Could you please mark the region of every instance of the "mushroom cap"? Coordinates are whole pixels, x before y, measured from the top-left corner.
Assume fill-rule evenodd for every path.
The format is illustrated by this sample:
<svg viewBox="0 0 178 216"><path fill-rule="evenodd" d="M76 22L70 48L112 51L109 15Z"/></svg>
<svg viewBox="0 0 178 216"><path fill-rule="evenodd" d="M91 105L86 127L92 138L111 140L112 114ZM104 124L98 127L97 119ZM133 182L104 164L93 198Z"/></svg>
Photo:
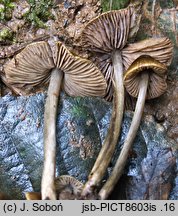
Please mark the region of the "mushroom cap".
<svg viewBox="0 0 178 216"><path fill-rule="evenodd" d="M63 176L56 177L55 180L55 186L56 192L58 196L58 199L75 199L80 196L82 190L84 185L79 181L73 177L68 175L61 175ZM41 193L39 192L26 192L25 195L26 199L29 200L41 200Z"/></svg>
<svg viewBox="0 0 178 216"><path fill-rule="evenodd" d="M57 194L59 194L59 199L75 199L80 196L81 193L84 185L79 181L73 177L68 175L63 175L61 176L56 178L55 181L55 186Z"/></svg>
<svg viewBox="0 0 178 216"><path fill-rule="evenodd" d="M127 91L130 95L134 97L138 97L139 92L140 76L141 73L148 73L149 75L149 79L146 99L150 99L158 97L164 93L167 87L166 80L166 75L167 67L163 64L156 60L150 56L149 56L143 55L145 56L141 56L135 60L125 73L124 78L124 84Z"/></svg>
<svg viewBox="0 0 178 216"><path fill-rule="evenodd" d="M141 13L139 12L141 8L142 2L136 2L138 3L131 4L125 9L117 10L113 10L102 14L92 20L87 24L82 33L81 37L84 48L85 46L88 50L99 53L98 54L103 54L107 56L100 56L99 61L95 60L93 61L102 72L107 82L107 86L105 98L106 100L111 101L113 96L112 78L113 72L112 64L111 59L111 55L113 50L118 49L122 50L129 38L131 38L135 35L138 30L141 17ZM106 57L107 61L105 62Z"/></svg>
<svg viewBox="0 0 178 216"><path fill-rule="evenodd" d="M135 10L133 6L130 6L125 9L117 10L110 11L102 14L92 20L87 24L82 33L82 39L83 45L87 47L89 50L97 52L105 53L109 53L113 51L115 49L122 49L125 45L126 44L129 37L129 34L132 34L131 31L133 27L134 29L136 16L135 14Z"/></svg>
<svg viewBox="0 0 178 216"><path fill-rule="evenodd" d="M143 55L145 55L152 56L154 59L167 66L169 66L172 60L173 52L173 46L171 42L167 37L162 37L164 38L153 38L142 40L142 41L131 44L126 45L121 51L121 57L122 55L124 69L127 70L132 63L138 58ZM113 71L112 60L111 54L103 54L97 53L97 54L93 59L94 62L101 71L103 74L107 82L107 87L105 99L109 101L112 99L113 95L113 85L112 81L113 77Z"/></svg>
<svg viewBox="0 0 178 216"><path fill-rule="evenodd" d="M43 41L39 41L41 42L37 42L30 44L25 48L4 66L4 69L6 77L7 82L12 85L20 89L27 88L32 88L48 82L50 77L50 73L51 69L55 66L53 61L52 54L50 47L48 43Z"/></svg>
<svg viewBox="0 0 178 216"><path fill-rule="evenodd" d="M56 43L56 45L53 51L47 42L37 42L29 45L18 54L9 62L4 66L5 78L6 82L13 86L16 91L20 94L24 94L30 91L32 92L33 88L37 89L43 85L49 82L50 77L52 69L56 67L60 69L64 74L63 89L71 96L104 96L106 89L106 82L103 76L100 71L91 61L77 57L70 53L64 45L60 42Z"/></svg>
<svg viewBox="0 0 178 216"><path fill-rule="evenodd" d="M104 78L104 77L100 71L91 61L75 56L70 52L67 49L61 42L57 42L55 48L54 46L53 54L54 62L57 68L58 68L64 72L64 75L63 88L66 93L71 96L104 96L106 91L106 82Z"/></svg>
<svg viewBox="0 0 178 216"><path fill-rule="evenodd" d="M148 55L150 56L161 63L166 64L164 65L169 66L172 60L173 54L173 46L170 40L166 37L161 37L163 38L152 38L143 40L138 42L127 44L121 52L121 54L123 59L123 63L125 70L140 56L144 55Z"/></svg>

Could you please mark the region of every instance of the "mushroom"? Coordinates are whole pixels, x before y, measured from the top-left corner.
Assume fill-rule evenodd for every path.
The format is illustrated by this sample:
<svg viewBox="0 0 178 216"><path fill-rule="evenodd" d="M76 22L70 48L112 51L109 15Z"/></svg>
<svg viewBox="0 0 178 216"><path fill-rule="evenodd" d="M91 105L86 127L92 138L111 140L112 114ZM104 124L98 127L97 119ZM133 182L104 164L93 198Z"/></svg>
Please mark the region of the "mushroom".
<svg viewBox="0 0 178 216"><path fill-rule="evenodd" d="M153 56L157 60L158 60L162 63L170 64L167 60L172 56L172 46L170 41L167 37L147 39L133 44L127 44L129 39L135 34L138 28L136 24L139 24L140 16L137 14L138 8L133 5L129 5L126 9L112 11L104 13L99 16L88 23L82 33L82 38L83 44L87 49L95 54L93 58L95 63L104 75L107 82L107 88L105 98L110 101L113 97L113 109L110 124L110 126L102 147L94 165L90 173L88 180L85 185L82 193L84 197L88 194L92 193L94 187L98 186L103 177L110 162L119 138L124 109L124 97L123 72L129 67L132 62L140 56L145 54Z"/></svg>
<svg viewBox="0 0 178 216"><path fill-rule="evenodd" d="M73 177L68 175L63 175L56 178L55 179L54 186L55 184L55 189L57 194L57 198L60 200L71 200L79 198L83 187L83 183L82 183ZM25 195L27 200L41 200L41 193L39 192L26 192Z"/></svg>
<svg viewBox="0 0 178 216"><path fill-rule="evenodd" d="M135 12L134 8L130 6L126 9L119 10L115 11L106 12L89 22L86 26L82 34L83 43L88 50L99 53L106 58L107 61L104 60L104 66L100 67L101 70L105 76L105 77L108 82L107 95L111 85L111 80L114 87L114 94L113 109L110 126L105 140L95 163L89 175L89 179L85 185L82 194L83 198L84 197L92 193L93 188L100 182L103 177L110 162L116 146L120 132L122 121L124 109L124 96L123 73L124 69L122 60L121 51L126 44L129 36L134 27L133 23L135 20Z"/></svg>
<svg viewBox="0 0 178 216"><path fill-rule="evenodd" d="M126 89L131 96L138 98L137 101L134 114L129 131L123 145L122 149L118 158L111 174L109 178L100 191L99 194L100 199L107 199L107 198L113 189L120 177L127 161L128 154L135 137L141 121L142 115L144 109L145 99L151 99L156 98L163 94L166 90L167 86L166 81L166 77L167 67L163 64L156 60L150 56L144 55L137 58L127 70L124 76L124 82Z"/></svg>
<svg viewBox="0 0 178 216"><path fill-rule="evenodd" d="M70 200L79 198L82 190L83 188L83 183L82 183L73 177L71 176L65 175L63 175L55 179L55 185L56 191L58 195L58 199L61 200Z"/></svg>
<svg viewBox="0 0 178 216"><path fill-rule="evenodd" d="M99 70L91 61L77 57L70 53L64 45L60 42L56 43L53 53L48 43L44 42L38 42L29 45L10 61L4 67L6 78L10 85L20 89L18 93L22 94L32 88L36 88L49 82L47 97L45 106L44 121L44 164L41 189L42 193L42 199L56 199L55 186L54 187L55 169L56 136L56 117L58 100L61 88L62 87L66 93L72 96L104 96L106 87L105 79Z"/></svg>

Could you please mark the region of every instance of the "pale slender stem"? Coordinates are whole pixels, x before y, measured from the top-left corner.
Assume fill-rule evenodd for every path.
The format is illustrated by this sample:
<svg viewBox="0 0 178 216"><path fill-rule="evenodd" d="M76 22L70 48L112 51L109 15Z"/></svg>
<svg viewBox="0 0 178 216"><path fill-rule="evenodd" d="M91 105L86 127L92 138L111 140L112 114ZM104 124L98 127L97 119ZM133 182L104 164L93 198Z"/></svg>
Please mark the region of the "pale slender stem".
<svg viewBox="0 0 178 216"><path fill-rule="evenodd" d="M113 107L111 119L109 128L105 139L102 147L94 165L90 173L88 181L86 183L82 192L82 197L86 197L87 195L92 194L94 188L98 186L106 172L106 171L111 160L117 144L122 122L124 109L124 96L123 75L123 68L121 55L119 51L115 51L113 54L113 58L114 76L114 83L115 91L113 103Z"/></svg>
<svg viewBox="0 0 178 216"><path fill-rule="evenodd" d="M134 140L141 121L142 115L144 108L145 100L147 92L147 89L149 77L147 73L143 73L141 76L140 87L139 93L133 118L131 124L130 128L128 133L121 151L119 156L117 160L113 170L109 178L100 191L99 194L100 199L107 199L116 184L121 176L125 166L129 152L130 149Z"/></svg>
<svg viewBox="0 0 178 216"><path fill-rule="evenodd" d="M63 76L63 72L56 68L52 70L50 81L48 89L48 95L46 100L44 118L44 164L42 178L41 190L42 194L42 199L46 199L55 200L56 198L56 194L54 184L55 175L56 161L56 122L57 110L58 102Z"/></svg>

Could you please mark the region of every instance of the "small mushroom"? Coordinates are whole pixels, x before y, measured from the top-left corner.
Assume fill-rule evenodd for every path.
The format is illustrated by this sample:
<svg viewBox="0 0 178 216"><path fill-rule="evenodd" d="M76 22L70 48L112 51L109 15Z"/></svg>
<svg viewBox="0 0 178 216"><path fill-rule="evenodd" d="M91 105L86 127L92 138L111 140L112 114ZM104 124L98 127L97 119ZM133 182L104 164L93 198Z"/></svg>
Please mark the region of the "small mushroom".
<svg viewBox="0 0 178 216"><path fill-rule="evenodd" d="M54 183L57 196L58 199L61 200L71 200L78 199L80 196L81 192L83 188L83 183L82 183L73 177L68 175L62 175L62 176L55 178L55 182ZM41 193L35 192L27 192L25 195L27 200L41 200Z"/></svg>
<svg viewBox="0 0 178 216"><path fill-rule="evenodd" d="M119 156L112 172L109 178L104 185L100 191L99 195L101 199L107 199L107 198L113 189L120 177L127 161L127 158L132 144L134 140L141 121L142 115L144 109L145 99L151 99L156 98L163 94L166 90L167 86L166 81L166 77L167 67L163 64L153 58L149 56L142 56L135 60L125 73L124 78L124 82L126 89L131 96L138 98L137 101L134 114L130 128L126 138Z"/></svg>
<svg viewBox="0 0 178 216"><path fill-rule="evenodd" d="M42 199L56 199L55 186L54 188L55 168L56 138L56 120L58 100L61 88L68 94L71 96L104 96L106 87L105 79L99 70L91 61L77 57L70 53L64 45L60 42L56 43L53 53L48 43L44 42L38 42L29 45L20 53L16 56L8 63L4 67L6 78L10 85L14 86L19 89L20 94L23 94L28 89L32 87L35 88L45 84L49 81L48 96L46 100L44 118L44 165L42 177Z"/></svg>
<svg viewBox="0 0 178 216"><path fill-rule="evenodd" d="M75 178L71 176L65 175L63 175L55 179L55 185L56 191L58 195L58 199L61 200L71 200L79 198L81 194L81 192L83 188L83 183L82 183Z"/></svg>

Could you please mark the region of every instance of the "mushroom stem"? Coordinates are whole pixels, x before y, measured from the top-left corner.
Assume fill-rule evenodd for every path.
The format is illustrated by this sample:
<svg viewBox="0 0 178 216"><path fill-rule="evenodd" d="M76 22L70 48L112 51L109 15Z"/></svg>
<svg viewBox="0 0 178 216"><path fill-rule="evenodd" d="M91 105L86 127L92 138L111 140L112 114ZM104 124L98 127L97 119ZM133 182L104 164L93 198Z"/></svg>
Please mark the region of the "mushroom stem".
<svg viewBox="0 0 178 216"><path fill-rule="evenodd" d="M58 102L63 76L63 72L57 68L56 68L52 70L50 81L48 89L48 95L46 100L44 116L44 166L42 176L42 182L41 187L42 195L42 199L46 199L55 200L56 198L55 186L54 185L55 174L56 148L56 122L57 110Z"/></svg>
<svg viewBox="0 0 178 216"><path fill-rule="evenodd" d="M114 83L115 91L113 103L113 109L109 128L105 139L102 147L93 167L90 173L88 181L86 183L82 192L82 197L85 197L93 192L94 187L98 186L98 185L102 179L112 158L118 139L120 132L122 121L124 109L124 95L123 74L123 68L121 55L119 50L116 50L113 54L114 79Z"/></svg>
<svg viewBox="0 0 178 216"><path fill-rule="evenodd" d="M107 199L109 195L112 191L119 179L122 174L124 168L127 161L127 156L128 158L129 151L134 140L141 121L142 115L144 108L145 101L147 92L147 89L149 77L148 73L143 73L141 76L141 80L139 86L140 86L139 93L133 118L131 124L130 128L128 133L121 151L118 159L117 160L113 170L109 178L100 191L99 194L100 199Z"/></svg>

